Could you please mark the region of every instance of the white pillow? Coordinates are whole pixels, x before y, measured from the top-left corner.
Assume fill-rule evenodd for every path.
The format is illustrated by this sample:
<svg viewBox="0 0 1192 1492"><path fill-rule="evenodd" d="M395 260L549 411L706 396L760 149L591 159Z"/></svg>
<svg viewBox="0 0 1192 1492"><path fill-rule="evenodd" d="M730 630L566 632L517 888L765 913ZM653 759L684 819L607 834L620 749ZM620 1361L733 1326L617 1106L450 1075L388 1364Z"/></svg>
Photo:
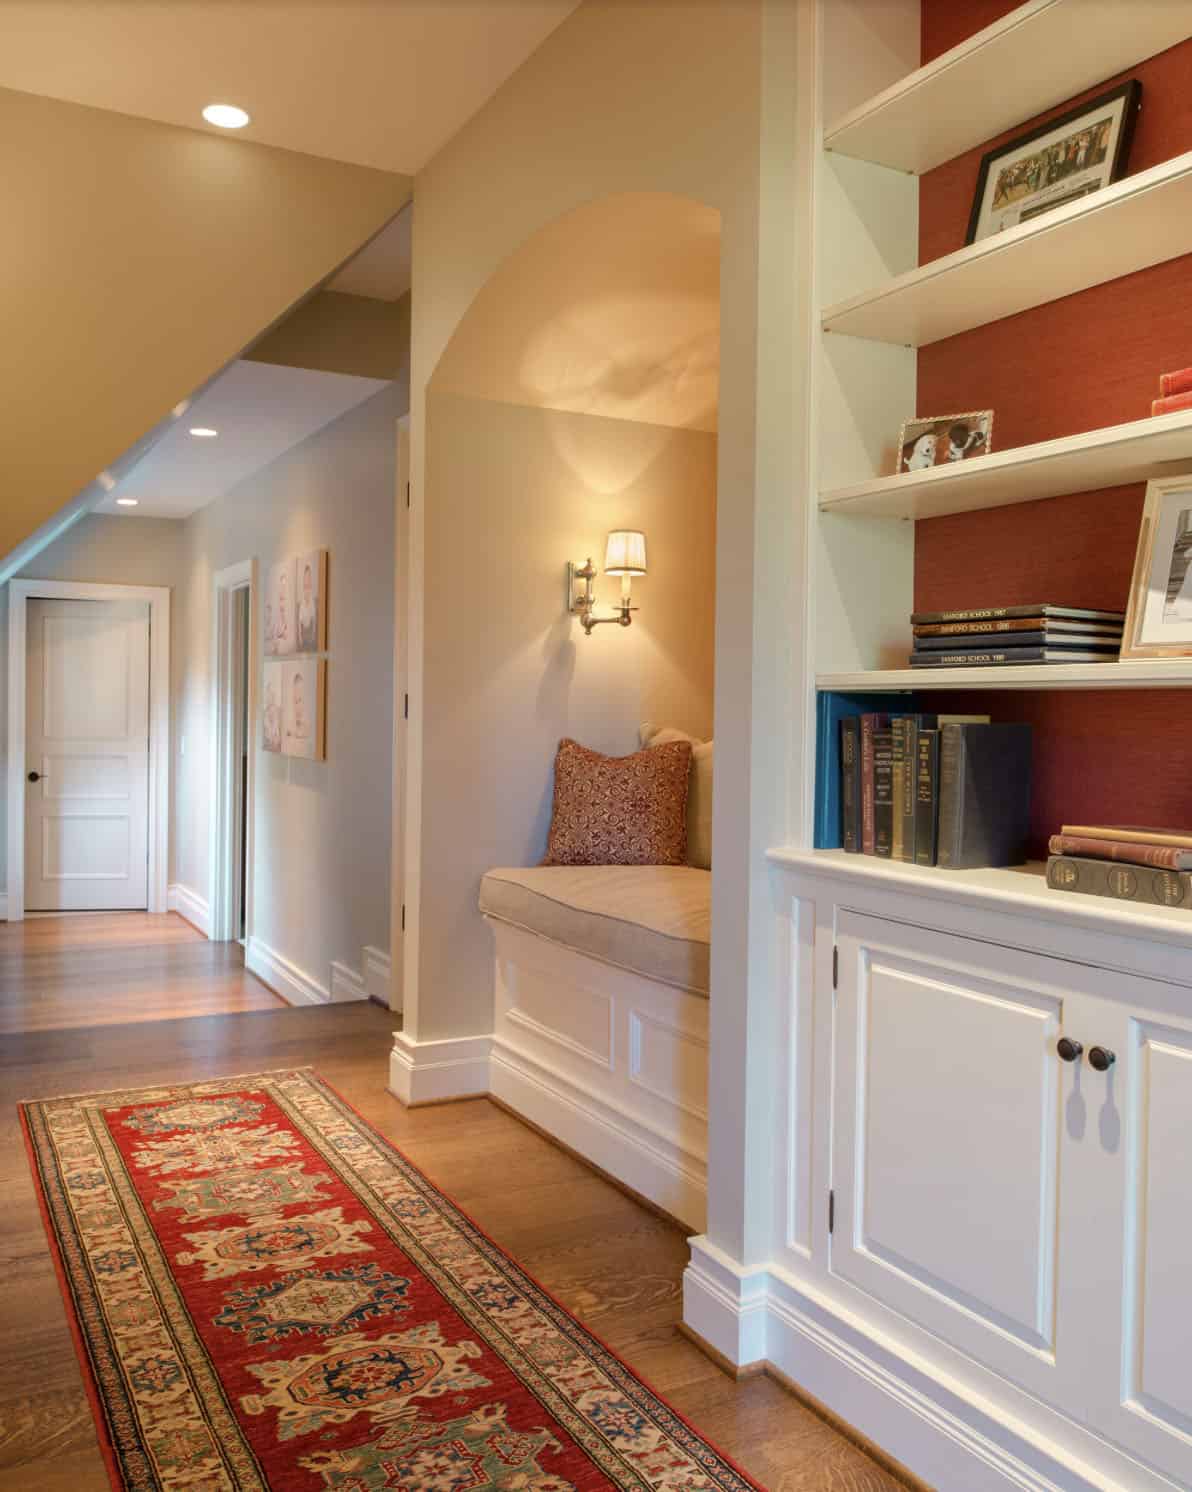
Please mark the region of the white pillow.
<svg viewBox="0 0 1192 1492"><path fill-rule="evenodd" d="M711 740L705 742L675 728L643 723L639 728L640 743L643 748L685 740L692 745L692 766L688 796L688 863L695 867L710 870L712 861L713 747Z"/></svg>

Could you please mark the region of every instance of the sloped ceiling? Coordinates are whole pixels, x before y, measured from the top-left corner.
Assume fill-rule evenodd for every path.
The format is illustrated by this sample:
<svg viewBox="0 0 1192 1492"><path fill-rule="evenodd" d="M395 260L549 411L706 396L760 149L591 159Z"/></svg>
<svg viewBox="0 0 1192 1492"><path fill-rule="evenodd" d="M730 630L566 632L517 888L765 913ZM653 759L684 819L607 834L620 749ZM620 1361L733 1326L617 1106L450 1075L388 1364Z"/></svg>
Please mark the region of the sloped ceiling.
<svg viewBox="0 0 1192 1492"><path fill-rule="evenodd" d="M718 212L695 201L661 194L625 194L591 203L556 221L523 245L484 287L441 359L433 377L433 390L507 402L684 428L716 430L719 387L720 307L719 295L720 237Z"/></svg>

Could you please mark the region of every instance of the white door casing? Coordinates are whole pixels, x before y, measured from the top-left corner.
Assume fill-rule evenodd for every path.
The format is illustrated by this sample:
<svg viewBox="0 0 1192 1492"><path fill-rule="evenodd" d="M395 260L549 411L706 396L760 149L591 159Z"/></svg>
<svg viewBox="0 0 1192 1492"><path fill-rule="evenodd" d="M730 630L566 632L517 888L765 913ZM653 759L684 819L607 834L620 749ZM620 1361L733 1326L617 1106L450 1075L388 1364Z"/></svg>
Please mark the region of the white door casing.
<svg viewBox="0 0 1192 1492"><path fill-rule="evenodd" d="M27 611L31 598L147 603L149 609L148 844L147 906L151 914L167 911L169 824L169 749L170 593L168 588L71 581L16 579L8 582L7 858L7 913L9 920L22 920L25 909L26 750L27 660Z"/></svg>
<svg viewBox="0 0 1192 1492"><path fill-rule="evenodd" d="M257 614L257 560L251 559L224 568L213 576L213 657L210 717L212 724L211 807L209 849L209 937L214 941L229 941L239 936L234 915L237 886L237 814L245 815L249 873L241 890L245 905L246 934L252 931L253 796L255 776L258 657ZM240 636L236 622L235 605L237 593L247 588L249 595L248 616L247 743L239 738L237 698L241 684ZM247 744L247 778L241 787L240 760L243 745Z"/></svg>
<svg viewBox="0 0 1192 1492"><path fill-rule="evenodd" d="M25 907L37 911L147 909L148 892L149 659L150 620L148 603L32 598L27 609L25 852Z"/></svg>

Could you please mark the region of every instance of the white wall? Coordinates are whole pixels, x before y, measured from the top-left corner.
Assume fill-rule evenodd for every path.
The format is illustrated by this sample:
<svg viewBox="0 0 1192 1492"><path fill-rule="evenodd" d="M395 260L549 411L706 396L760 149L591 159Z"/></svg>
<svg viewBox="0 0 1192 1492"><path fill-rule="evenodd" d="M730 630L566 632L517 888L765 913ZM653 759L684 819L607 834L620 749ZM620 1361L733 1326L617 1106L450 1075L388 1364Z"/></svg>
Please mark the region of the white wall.
<svg viewBox="0 0 1192 1492"><path fill-rule="evenodd" d="M173 586L177 579L182 549L183 524L179 521L96 515L86 515L20 571L20 577L152 586ZM7 888L7 800L2 787L7 778L7 649L9 592L7 584L0 586L0 894Z"/></svg>
<svg viewBox="0 0 1192 1492"><path fill-rule="evenodd" d="M280 757L261 751L259 722L253 722L252 749L256 752L254 854L250 871L253 936L327 988L333 959L358 970L365 945L388 948L393 684L394 532L396 489L396 423L405 406L400 390L391 387L357 407L185 522L178 596L174 680L174 851L171 878L206 900L209 890L213 574L235 562L256 558L262 577L270 564L289 554L321 546L328 550L327 760L315 763ZM252 660L259 684L262 658Z"/></svg>
<svg viewBox="0 0 1192 1492"><path fill-rule="evenodd" d="M424 748L437 790L424 799L422 876L423 954L436 1020L446 1027L467 1021L492 994L492 937L476 911L480 877L496 865L530 865L542 860L550 818L553 756L563 735L615 755L635 750L641 720L673 724L704 737L712 734L716 439L711 433L436 394L426 465L437 499L427 515L428 540L438 551L452 555L454 579L426 595L428 654ZM633 602L641 607L630 628L599 626L589 638L565 608L564 564L591 556L602 569L606 531L623 527L646 531L650 574L633 583ZM601 576L596 583L601 606L616 602L620 579Z"/></svg>

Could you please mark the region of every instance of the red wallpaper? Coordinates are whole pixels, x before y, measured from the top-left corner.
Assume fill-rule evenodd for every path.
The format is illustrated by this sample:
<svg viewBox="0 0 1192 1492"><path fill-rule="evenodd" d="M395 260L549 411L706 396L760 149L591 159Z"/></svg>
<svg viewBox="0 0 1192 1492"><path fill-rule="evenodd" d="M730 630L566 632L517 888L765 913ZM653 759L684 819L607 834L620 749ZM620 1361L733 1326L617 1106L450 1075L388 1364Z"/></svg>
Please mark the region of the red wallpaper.
<svg viewBox="0 0 1192 1492"><path fill-rule="evenodd" d="M1192 259L1191 255L921 349L918 360L919 414L993 407L995 451L1146 416L1162 371L1192 364ZM924 696L924 708L980 710L999 720L1027 720L1036 728L1032 854L1043 857L1048 836L1065 821L1186 823L1192 815L1192 786L1173 765L1173 751L1192 738L1192 691L1104 691ZM926 610L1042 601L1124 609L1132 571L1143 491L1137 486L919 522L916 526L915 607ZM1121 74L1143 81L1143 99L1128 170L1139 171L1192 147L1192 46L1189 41ZM920 261L925 262L963 246L980 159L992 141L922 177L920 201ZM928 61L1015 7L1008 0L922 0L922 58ZM1111 78L1080 97L1092 97L1120 80ZM1074 99L1050 112L1060 114L1080 100Z"/></svg>

